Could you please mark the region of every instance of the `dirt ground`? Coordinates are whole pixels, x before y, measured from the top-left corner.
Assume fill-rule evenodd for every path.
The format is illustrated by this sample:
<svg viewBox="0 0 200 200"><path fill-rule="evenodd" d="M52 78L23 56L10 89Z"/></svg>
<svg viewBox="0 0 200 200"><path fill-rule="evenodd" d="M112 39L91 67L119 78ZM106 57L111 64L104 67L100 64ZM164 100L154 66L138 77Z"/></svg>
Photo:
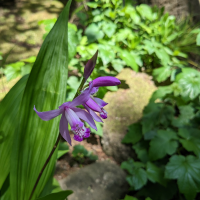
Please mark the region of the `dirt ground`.
<svg viewBox="0 0 200 200"><path fill-rule="evenodd" d="M72 144L73 145L69 147L69 152L62 157L58 160L56 166L55 175L54 177L58 180L62 179L69 175L70 174L91 163L90 161L86 160L84 164L80 164L75 161L72 156L73 147L79 144L84 146L88 151L92 151L94 154L98 156L98 160L95 162L100 162L105 160L109 160L115 163L116 163L112 157L108 156L104 153L101 145L100 136L93 134L91 134L90 137L82 141L81 143L76 141L72 139ZM73 134L71 132L70 136L73 138Z"/></svg>

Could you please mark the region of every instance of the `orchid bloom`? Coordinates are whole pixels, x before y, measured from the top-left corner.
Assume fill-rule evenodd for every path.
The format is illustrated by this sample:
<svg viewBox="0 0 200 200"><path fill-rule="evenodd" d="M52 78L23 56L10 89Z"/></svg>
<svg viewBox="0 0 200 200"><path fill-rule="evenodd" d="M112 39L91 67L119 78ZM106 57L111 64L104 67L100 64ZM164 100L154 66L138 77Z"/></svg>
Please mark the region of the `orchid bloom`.
<svg viewBox="0 0 200 200"><path fill-rule="evenodd" d="M99 87L104 86L115 86L120 84L121 83L118 79L114 77L107 76L105 77L99 77L95 79L91 82L89 83L90 87L92 83L93 87L90 93L90 97L88 101L85 103L83 105L92 116L96 122L102 122L101 118L104 119L108 118L107 117L107 113L105 109L103 107L107 105L109 103L104 102L102 99L94 97L93 96L98 90ZM99 112L100 116L100 118L96 113L94 112Z"/></svg>
<svg viewBox="0 0 200 200"><path fill-rule="evenodd" d="M97 130L95 123L93 119L90 114L82 109L78 108L75 107L82 104L83 104L89 99L92 88L92 83L85 91L85 92L81 94L72 101L63 103L57 110L53 110L45 112L38 112L34 105L34 109L37 114L42 120L47 121L52 119L56 117L61 114L62 114L60 121L59 129L60 133L65 140L71 145L71 139L69 133L68 127L68 123L69 123L74 134L74 140L79 141L79 142L83 140L83 138L88 138L90 135L90 129L85 127L83 121L82 123L81 119L87 122L90 126L96 130Z"/></svg>

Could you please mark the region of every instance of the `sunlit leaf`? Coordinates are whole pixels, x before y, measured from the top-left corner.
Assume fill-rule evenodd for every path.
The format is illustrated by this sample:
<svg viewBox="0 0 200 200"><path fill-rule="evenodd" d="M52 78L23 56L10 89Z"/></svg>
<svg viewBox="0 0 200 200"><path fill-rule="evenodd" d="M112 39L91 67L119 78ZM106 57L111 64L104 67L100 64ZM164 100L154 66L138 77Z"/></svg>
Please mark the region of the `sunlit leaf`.
<svg viewBox="0 0 200 200"><path fill-rule="evenodd" d="M32 70L29 76L20 107L20 115L18 118L18 126L16 126L15 142L13 144L13 149L11 159L11 171L10 175L11 181L11 200L27 200L30 196L39 174L42 168L54 145L59 133L59 117L47 122L41 120L33 110L34 104L39 111L45 111L55 109L65 101L66 92L68 57L68 19L69 9L71 1L70 0L59 17L53 28L48 35L43 43ZM41 178L31 199L36 199L43 189L51 174L55 164L56 156L56 151L47 166Z"/></svg>
<svg viewBox="0 0 200 200"><path fill-rule="evenodd" d="M20 109L20 105L26 83L28 79L28 76L25 76L19 80L16 84L8 93L0 103L0 108L1 112L0 113L0 153L0 171L3 172L0 176L0 188L1 188L10 170L10 161L11 153L13 142L15 138L13 137L17 126L18 124L19 113Z"/></svg>

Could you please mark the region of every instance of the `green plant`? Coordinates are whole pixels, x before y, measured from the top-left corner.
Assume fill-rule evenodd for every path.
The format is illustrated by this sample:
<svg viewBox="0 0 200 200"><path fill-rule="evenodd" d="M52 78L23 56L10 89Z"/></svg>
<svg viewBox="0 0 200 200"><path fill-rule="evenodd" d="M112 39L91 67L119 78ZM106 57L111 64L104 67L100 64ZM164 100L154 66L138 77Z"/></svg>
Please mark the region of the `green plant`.
<svg viewBox="0 0 200 200"><path fill-rule="evenodd" d="M35 55L17 62L8 64L6 65L4 70L3 70L5 75L7 79L7 81L9 81L19 76L23 76L27 74L29 74L36 59Z"/></svg>
<svg viewBox="0 0 200 200"><path fill-rule="evenodd" d="M139 197L148 196L155 200L166 199L175 199L180 198L184 199L181 194L184 194L185 199L190 200L194 199L200 188L200 131L199 123L200 119L200 103L199 99L200 95L200 72L194 69L188 68L183 68L181 72L175 77L175 81L170 85L161 87L154 93L149 103L144 110L142 119L137 123L129 126L128 133L121 142L128 144L130 143L136 154L136 157L122 163L121 167L127 170L129 174L127 180L133 190L138 191L135 195ZM156 193L152 191L156 189Z"/></svg>
<svg viewBox="0 0 200 200"><path fill-rule="evenodd" d="M98 158L98 156L93 154L91 151L87 151L83 145L76 145L75 144L74 149L72 153L72 156L74 159L80 163L84 163L86 158L87 158L91 161L96 161Z"/></svg>

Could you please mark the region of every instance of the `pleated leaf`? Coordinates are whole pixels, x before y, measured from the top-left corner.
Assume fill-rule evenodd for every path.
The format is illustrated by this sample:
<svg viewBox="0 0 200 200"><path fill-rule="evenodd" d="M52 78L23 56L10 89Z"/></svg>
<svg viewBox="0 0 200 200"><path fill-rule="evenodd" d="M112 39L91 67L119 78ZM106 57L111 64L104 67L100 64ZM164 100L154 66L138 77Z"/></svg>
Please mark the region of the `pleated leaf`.
<svg viewBox="0 0 200 200"><path fill-rule="evenodd" d="M26 83L28 79L28 75L26 75L17 82L13 88L12 88L1 102L0 105L0 190L10 170L10 162L11 152L13 144L13 139L14 133L18 123L18 117L19 109Z"/></svg>
<svg viewBox="0 0 200 200"><path fill-rule="evenodd" d="M52 30L50 32L43 43L31 72L25 89L20 108L19 125L16 127L15 140L11 158L11 171L10 175L11 199L14 200L28 200L30 196L39 174L42 168L54 145L59 133L59 124L60 116L57 117L49 121L42 121L37 115L33 109L34 105L35 105L38 111L46 111L56 109L64 102L66 95L67 72L68 60L68 17L71 0L70 0L60 15ZM50 176L54 166L56 158L56 151L47 166L31 199L35 199L39 196Z"/></svg>

